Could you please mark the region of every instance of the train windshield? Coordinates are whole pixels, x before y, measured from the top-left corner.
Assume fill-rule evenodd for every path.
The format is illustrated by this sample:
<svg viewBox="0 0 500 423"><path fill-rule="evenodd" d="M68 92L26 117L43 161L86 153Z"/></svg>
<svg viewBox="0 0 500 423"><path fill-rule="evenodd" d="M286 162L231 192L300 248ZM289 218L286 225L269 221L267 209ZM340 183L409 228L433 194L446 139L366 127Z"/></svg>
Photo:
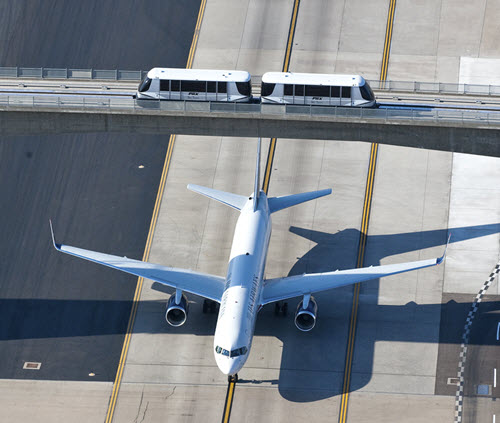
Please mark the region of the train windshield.
<svg viewBox="0 0 500 423"><path fill-rule="evenodd" d="M248 96L252 95L251 94L251 82L249 81L245 82L236 82L236 84L238 91L241 95Z"/></svg>
<svg viewBox="0 0 500 423"><path fill-rule="evenodd" d="M360 92L363 98L364 99L370 101L376 100L373 92L370 86L366 83L365 84L359 87L360 88Z"/></svg>
<svg viewBox="0 0 500 423"><path fill-rule="evenodd" d="M140 83L138 91L140 92L144 92L149 90L151 83L152 80L149 78L147 77Z"/></svg>
<svg viewBox="0 0 500 423"><path fill-rule="evenodd" d="M266 83L262 82L261 91L261 95L264 96L269 96L273 93L275 86L275 84L273 83Z"/></svg>

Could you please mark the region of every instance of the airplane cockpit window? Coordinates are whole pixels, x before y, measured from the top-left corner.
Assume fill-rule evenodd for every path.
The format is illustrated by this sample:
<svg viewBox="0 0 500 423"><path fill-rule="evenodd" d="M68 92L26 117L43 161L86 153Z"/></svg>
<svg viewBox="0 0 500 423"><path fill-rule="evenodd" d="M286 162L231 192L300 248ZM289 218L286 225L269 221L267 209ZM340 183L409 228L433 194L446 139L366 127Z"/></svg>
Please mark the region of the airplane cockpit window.
<svg viewBox="0 0 500 423"><path fill-rule="evenodd" d="M230 351L224 349L219 346L216 346L215 349L216 353L219 354L230 357L235 357L239 356L244 355L246 354L248 350L247 347L243 347Z"/></svg>
<svg viewBox="0 0 500 423"><path fill-rule="evenodd" d="M231 351L230 355L231 357L235 357L243 355L245 355L247 351L247 349L246 347L242 347Z"/></svg>
<svg viewBox="0 0 500 423"><path fill-rule="evenodd" d="M215 349L216 353L219 354L226 356L230 356L230 352L228 350L224 349L219 346L216 346Z"/></svg>

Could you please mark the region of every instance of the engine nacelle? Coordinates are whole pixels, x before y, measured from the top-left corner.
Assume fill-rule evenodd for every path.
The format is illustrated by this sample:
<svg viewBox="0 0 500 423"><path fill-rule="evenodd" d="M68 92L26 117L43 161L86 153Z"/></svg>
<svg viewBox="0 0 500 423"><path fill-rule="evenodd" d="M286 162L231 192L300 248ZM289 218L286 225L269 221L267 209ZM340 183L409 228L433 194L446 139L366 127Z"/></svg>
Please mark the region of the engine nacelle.
<svg viewBox="0 0 500 423"><path fill-rule="evenodd" d="M176 297L175 292L169 299L167 304L165 317L167 322L172 326L177 327L181 326L186 322L188 313L188 302L186 296L182 295L178 305L175 301Z"/></svg>
<svg viewBox="0 0 500 423"><path fill-rule="evenodd" d="M296 311L295 318L295 324L298 329L305 332L312 330L315 326L317 313L317 304L313 297L310 297L306 308L304 308L304 300L299 303Z"/></svg>

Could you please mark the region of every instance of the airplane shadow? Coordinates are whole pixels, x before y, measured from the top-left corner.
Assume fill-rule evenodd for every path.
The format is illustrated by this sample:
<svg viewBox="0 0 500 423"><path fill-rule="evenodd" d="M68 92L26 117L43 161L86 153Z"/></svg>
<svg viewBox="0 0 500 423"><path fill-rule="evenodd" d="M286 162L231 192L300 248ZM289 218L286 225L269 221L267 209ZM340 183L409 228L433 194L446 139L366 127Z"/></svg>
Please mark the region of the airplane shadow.
<svg viewBox="0 0 500 423"><path fill-rule="evenodd" d="M384 341L399 343L442 343L459 345L462 341L463 327L474 296L470 296L470 300L458 303L452 300L444 303L418 304L412 301L402 305L379 305L379 279L363 283L360 290L356 340L353 356L350 391L355 391L367 385L372 380L375 343L383 346ZM342 393L344 380L344 365L346 360L349 323L352 307L353 287L347 287L316 295L318 306L318 323L312 332L317 331L314 335L281 331L280 336L283 342L281 369L301 369L297 372L285 371L280 372L279 388L283 397L296 402L317 400ZM500 232L500 223L474 226L384 235L374 235L367 238L363 267L380 265L384 258L395 255L414 252L445 245L449 234L451 244ZM290 232L307 239L315 244L304 256L300 257L290 271L289 275L330 271L355 267L360 237L360 232L355 229L346 229L333 234L291 226ZM437 257L442 251L431 254L425 253L402 260L409 261ZM304 398L296 386L303 386L308 394ZM391 359L382 359L382 366L390 366ZM421 270L422 278L433 269ZM416 346L415 351L422 351L426 346ZM440 319L442 324L439 329L434 323ZM264 325L268 323L261 319L257 324ZM289 305L296 306L297 300Z"/></svg>
<svg viewBox="0 0 500 423"><path fill-rule="evenodd" d="M345 287L316 295L319 310L317 325L312 331L303 333L296 329L293 320L294 310L300 298L289 301L289 313L286 318L274 316L274 305L265 306L260 312L255 331L254 351L260 337L276 337L282 344L279 380L253 380L245 377L245 367L240 375L240 383L257 384L277 384L280 394L288 400L296 402L314 401L342 394L348 325L352 304L353 287ZM378 279L362 285L358 315L358 332L356 339L350 390L355 391L369 383L373 374L373 362L375 343L380 341L461 345L463 326L474 297L460 302L418 304L413 301L403 305L378 305ZM17 341L61 338L97 340L126 333L126 322L119 321L109 313L109 309L130 309L131 301L2 298L0 302L0 317L4 323L0 327L0 340L6 352ZM450 232L452 243L493 234L500 232L500 223L411 233L369 236L367 242L365 265L378 265L385 257L444 245ZM354 267L360 232L354 229L347 229L333 234L294 227L289 231L314 242L315 246L296 262L288 274L313 273ZM217 316L201 314L202 298L190 296L191 306L187 323L179 328L171 327L164 322L165 300L141 301L134 328L134 333L213 335ZM257 358L251 354L247 366L257 367ZM167 293L172 292L157 283L152 287ZM441 331L435 327L436 316L441 316ZM380 330L376 324L383 320L383 327L391 330ZM73 315L71 320L61 320L62 315ZM7 373L0 363L0 376ZM173 337L173 342L182 342L182 337ZM499 308L500 303L492 302L492 308ZM497 342L482 339L481 344ZM85 342L79 344L79 348L85 348ZM151 311L141 314L141 309Z"/></svg>

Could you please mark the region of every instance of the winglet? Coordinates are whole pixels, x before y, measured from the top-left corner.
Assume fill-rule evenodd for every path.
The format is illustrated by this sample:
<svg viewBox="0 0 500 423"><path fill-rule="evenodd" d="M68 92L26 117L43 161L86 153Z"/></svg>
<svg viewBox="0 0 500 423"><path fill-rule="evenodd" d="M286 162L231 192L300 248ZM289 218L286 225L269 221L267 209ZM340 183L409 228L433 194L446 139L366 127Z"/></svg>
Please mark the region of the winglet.
<svg viewBox="0 0 500 423"><path fill-rule="evenodd" d="M56 242L51 219L49 219L50 229L51 229L52 241L55 249L56 248L57 250L61 250L61 244L57 244Z"/></svg>
<svg viewBox="0 0 500 423"><path fill-rule="evenodd" d="M445 259L448 246L449 243L451 238L451 234L450 232L445 249L443 255L439 258L437 259L436 263L437 265L441 264L444 260Z"/></svg>

